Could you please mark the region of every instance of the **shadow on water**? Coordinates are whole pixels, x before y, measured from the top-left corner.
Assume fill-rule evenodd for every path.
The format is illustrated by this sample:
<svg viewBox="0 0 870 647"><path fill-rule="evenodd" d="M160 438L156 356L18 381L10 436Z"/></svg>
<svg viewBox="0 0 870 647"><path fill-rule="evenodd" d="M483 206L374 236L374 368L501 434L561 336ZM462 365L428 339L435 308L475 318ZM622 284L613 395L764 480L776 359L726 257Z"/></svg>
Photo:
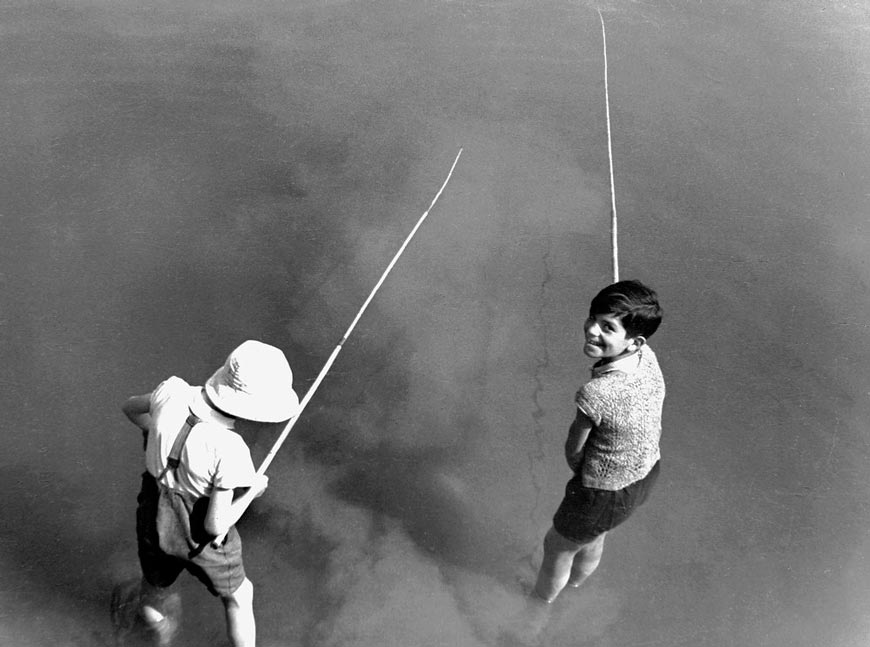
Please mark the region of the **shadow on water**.
<svg viewBox="0 0 870 647"><path fill-rule="evenodd" d="M375 515L381 515L398 520L419 549L450 565L483 574L512 586L515 575L514 569L505 567L503 559L497 559L505 554L505 548L515 541L506 522L488 513L483 503L458 475L462 449L441 449L405 450L382 446L365 451L332 486L332 493L340 499L371 511Z"/></svg>
<svg viewBox="0 0 870 647"><path fill-rule="evenodd" d="M33 620L53 618L54 624L69 623L68 646L110 645L109 596L113 582L134 572L116 564L113 558L119 548L118 537L96 536L85 520L102 512L97 508L87 508L94 497L81 486L55 473L22 466L0 467L0 502L6 521L0 529L0 542L4 567L4 583L0 595L13 594L4 604L5 611L18 618L26 625L33 625ZM38 623L29 632L35 640L41 630ZM3 622L9 630L12 622Z"/></svg>

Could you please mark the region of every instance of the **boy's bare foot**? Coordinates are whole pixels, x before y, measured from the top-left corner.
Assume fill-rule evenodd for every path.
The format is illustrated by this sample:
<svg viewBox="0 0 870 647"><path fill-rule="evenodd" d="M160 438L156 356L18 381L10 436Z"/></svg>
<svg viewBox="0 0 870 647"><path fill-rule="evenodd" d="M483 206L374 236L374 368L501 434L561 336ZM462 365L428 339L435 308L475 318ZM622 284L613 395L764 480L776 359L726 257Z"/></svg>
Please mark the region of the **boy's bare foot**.
<svg viewBox="0 0 870 647"><path fill-rule="evenodd" d="M166 614L158 623L148 626L152 636L153 644L157 647L170 647L173 639L178 629L178 620Z"/></svg>
<svg viewBox="0 0 870 647"><path fill-rule="evenodd" d="M532 592L531 590L530 596L537 601L541 602L545 604L552 604L556 597L549 599L543 596L539 593L535 587L532 587Z"/></svg>
<svg viewBox="0 0 870 647"><path fill-rule="evenodd" d="M181 601L178 593L172 593L165 598L161 604L162 610L162 618L154 622L147 622L152 641L155 647L170 647L179 627L181 611Z"/></svg>
<svg viewBox="0 0 870 647"><path fill-rule="evenodd" d="M536 602L548 604L552 603L552 600L548 600L540 595L537 591L535 586L535 582L522 576L517 576L517 582L523 594L527 597Z"/></svg>
<svg viewBox="0 0 870 647"><path fill-rule="evenodd" d="M116 647L124 647L128 645L143 645L149 642L156 647L170 647L179 626L181 610L181 601L178 593L169 594L161 603L162 613L151 609L151 613L159 615L158 619L143 617L142 612L141 583L140 578L118 583L113 589L110 609Z"/></svg>

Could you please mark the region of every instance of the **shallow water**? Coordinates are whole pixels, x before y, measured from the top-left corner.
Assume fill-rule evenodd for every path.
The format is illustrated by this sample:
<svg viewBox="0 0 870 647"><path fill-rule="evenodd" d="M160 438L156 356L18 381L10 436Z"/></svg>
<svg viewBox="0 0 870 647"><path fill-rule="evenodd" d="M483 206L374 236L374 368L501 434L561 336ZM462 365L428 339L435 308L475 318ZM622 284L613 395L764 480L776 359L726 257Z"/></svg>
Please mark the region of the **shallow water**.
<svg viewBox="0 0 870 647"><path fill-rule="evenodd" d="M577 341L588 300L609 278L609 205L600 26L592 3L434 2L185 3L29 2L0 7L3 91L0 332L4 354L0 499L7 521L0 533L0 645L111 645L107 600L112 581L137 572L132 512L142 445L118 409L126 395L148 391L170 373L201 382L246 337L284 347L304 393L402 240L429 203L461 146L464 152L450 185L373 303L270 470L271 488L242 522L248 572L256 586L260 645L679 645L864 646L868 638L867 493L868 344L868 92L870 13L861 2L803 2L611 2L601 5L606 19L622 273L658 288L667 314L653 341L668 382L661 486L644 509L610 536L601 567L583 590L567 592L545 613L527 607L516 578L528 577L568 474L560 456L574 391L588 371ZM192 582L184 580L184 645L219 645L224 632L221 608ZM273 427L249 435L258 460L279 431Z"/></svg>

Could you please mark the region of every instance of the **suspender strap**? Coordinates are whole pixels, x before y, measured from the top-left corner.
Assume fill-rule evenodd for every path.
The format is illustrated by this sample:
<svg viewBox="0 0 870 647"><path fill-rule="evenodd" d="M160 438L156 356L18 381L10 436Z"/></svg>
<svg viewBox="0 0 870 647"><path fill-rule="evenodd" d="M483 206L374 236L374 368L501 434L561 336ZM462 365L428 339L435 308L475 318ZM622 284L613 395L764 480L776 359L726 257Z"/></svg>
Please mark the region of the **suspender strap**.
<svg viewBox="0 0 870 647"><path fill-rule="evenodd" d="M191 411L184 424L176 437L167 460L167 465L157 477L157 481L160 481L165 474L170 470L175 471L180 464L180 459L182 451L192 427L199 423L200 419Z"/></svg>

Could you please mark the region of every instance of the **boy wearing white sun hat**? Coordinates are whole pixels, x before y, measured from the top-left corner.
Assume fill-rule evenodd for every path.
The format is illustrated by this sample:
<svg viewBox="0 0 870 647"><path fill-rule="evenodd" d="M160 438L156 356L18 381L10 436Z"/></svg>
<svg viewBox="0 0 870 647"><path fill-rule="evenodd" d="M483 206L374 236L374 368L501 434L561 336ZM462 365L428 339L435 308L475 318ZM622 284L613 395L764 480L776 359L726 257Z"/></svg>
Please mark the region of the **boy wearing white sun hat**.
<svg viewBox="0 0 870 647"><path fill-rule="evenodd" d="M137 511L138 553L143 576L141 581L117 586L112 596L113 619L119 639L141 619L159 646L169 645L178 625L179 598L167 590L183 569L197 577L224 604L230 641L234 647L254 647L256 634L253 610L253 586L243 569L241 540L234 526L254 499L266 489L269 479L256 473L247 445L234 428L237 418L266 423L282 422L298 414L299 400L292 387L292 372L282 350L251 339L238 346L202 387L192 386L177 376L168 378L149 393L131 397L122 405L125 415L146 434L145 464Z"/></svg>

